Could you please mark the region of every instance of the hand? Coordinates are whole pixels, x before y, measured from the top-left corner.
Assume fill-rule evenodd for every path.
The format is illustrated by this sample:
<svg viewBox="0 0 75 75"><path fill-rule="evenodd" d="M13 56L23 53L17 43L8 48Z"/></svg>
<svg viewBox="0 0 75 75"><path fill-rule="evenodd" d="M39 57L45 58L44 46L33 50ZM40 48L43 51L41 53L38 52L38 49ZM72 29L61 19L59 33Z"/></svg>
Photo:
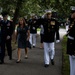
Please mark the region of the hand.
<svg viewBox="0 0 75 75"><path fill-rule="evenodd" d="M56 40L56 43L59 43L60 41L61 40Z"/></svg>
<svg viewBox="0 0 75 75"><path fill-rule="evenodd" d="M7 36L7 40L10 39L10 36Z"/></svg>
<svg viewBox="0 0 75 75"><path fill-rule="evenodd" d="M29 39L29 37L27 37L27 42Z"/></svg>
<svg viewBox="0 0 75 75"><path fill-rule="evenodd" d="M72 55L72 58L75 59L75 55Z"/></svg>

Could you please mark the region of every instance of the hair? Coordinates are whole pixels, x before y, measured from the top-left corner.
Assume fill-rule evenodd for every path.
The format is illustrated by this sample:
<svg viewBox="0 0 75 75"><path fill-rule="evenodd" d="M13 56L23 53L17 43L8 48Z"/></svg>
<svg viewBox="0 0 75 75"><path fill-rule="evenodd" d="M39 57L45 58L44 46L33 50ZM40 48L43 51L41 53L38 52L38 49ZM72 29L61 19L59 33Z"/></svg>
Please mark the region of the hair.
<svg viewBox="0 0 75 75"><path fill-rule="evenodd" d="M6 11L4 11L1 13L3 17L7 16L8 14L8 12Z"/></svg>
<svg viewBox="0 0 75 75"><path fill-rule="evenodd" d="M47 16L51 14L52 17L52 13L51 12L47 12L44 17L46 18L49 17Z"/></svg>
<svg viewBox="0 0 75 75"><path fill-rule="evenodd" d="M75 10L73 10L72 9L71 14L75 13Z"/></svg>
<svg viewBox="0 0 75 75"><path fill-rule="evenodd" d="M18 19L20 20L18 21L23 20L23 27L27 26L26 25L26 22L24 18L22 18L22 17ZM19 23L19 28L21 26L20 21Z"/></svg>

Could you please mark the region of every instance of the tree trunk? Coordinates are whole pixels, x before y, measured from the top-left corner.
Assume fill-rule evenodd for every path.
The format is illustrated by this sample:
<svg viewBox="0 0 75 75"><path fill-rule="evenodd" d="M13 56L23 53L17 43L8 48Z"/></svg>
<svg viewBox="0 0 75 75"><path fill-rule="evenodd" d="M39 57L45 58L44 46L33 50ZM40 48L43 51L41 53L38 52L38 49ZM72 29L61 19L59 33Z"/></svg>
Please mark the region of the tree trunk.
<svg viewBox="0 0 75 75"><path fill-rule="evenodd" d="M15 25L19 16L20 10L22 8L22 4L23 0L18 0L17 3L14 16L13 21L13 27L15 30Z"/></svg>
<svg viewBox="0 0 75 75"><path fill-rule="evenodd" d="M13 28L15 31L15 26L17 22L19 15L21 7L22 9L22 4L23 0L18 0L17 3L14 15L13 20ZM12 37L13 41L15 42L16 41L15 32L14 30Z"/></svg>

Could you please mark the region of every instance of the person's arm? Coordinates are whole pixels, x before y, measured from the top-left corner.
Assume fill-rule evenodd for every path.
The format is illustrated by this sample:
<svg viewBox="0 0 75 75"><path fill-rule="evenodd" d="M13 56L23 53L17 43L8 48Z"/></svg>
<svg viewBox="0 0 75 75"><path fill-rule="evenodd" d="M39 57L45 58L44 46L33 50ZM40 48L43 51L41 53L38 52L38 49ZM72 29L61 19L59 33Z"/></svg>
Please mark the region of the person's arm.
<svg viewBox="0 0 75 75"><path fill-rule="evenodd" d="M13 26L12 22L8 20L8 25L11 27L7 28L7 40L9 40L10 39L12 35L14 30L13 31Z"/></svg>
<svg viewBox="0 0 75 75"><path fill-rule="evenodd" d="M12 35L14 30L13 26L13 22L11 21L10 20L11 26L11 35Z"/></svg>
<svg viewBox="0 0 75 75"><path fill-rule="evenodd" d="M56 21L56 43L60 42L60 38L59 31L59 22Z"/></svg>
<svg viewBox="0 0 75 75"><path fill-rule="evenodd" d="M16 25L15 30L15 36L17 42L18 30L18 25ZM16 43L16 42L15 41L15 43Z"/></svg>
<svg viewBox="0 0 75 75"><path fill-rule="evenodd" d="M27 42L29 40L30 36L30 30L28 30L27 33Z"/></svg>

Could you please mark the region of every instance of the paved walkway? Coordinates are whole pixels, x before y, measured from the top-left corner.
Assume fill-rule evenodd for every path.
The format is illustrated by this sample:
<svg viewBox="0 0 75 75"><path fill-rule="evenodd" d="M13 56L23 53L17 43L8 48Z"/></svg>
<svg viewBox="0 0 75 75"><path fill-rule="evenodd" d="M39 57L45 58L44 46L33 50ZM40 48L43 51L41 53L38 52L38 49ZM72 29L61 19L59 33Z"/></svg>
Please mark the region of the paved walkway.
<svg viewBox="0 0 75 75"><path fill-rule="evenodd" d="M56 50L55 61L55 65L54 66L50 64L51 65L47 68L44 67L44 63L43 59L44 61L43 56L43 49L41 49L39 48L40 44L38 39L40 38L38 36L37 39L37 47L36 48L32 48L31 51L29 48L28 53L28 59L24 59L24 50L22 50L22 58L21 56L22 60L21 58L22 62L17 64L16 62L17 58L17 50L13 51L13 60L12 61L8 60L8 56L5 57L5 64L1 65L0 66L0 75L62 75L62 55L61 42L57 44L56 43L56 48L55 52ZM61 41L64 34L65 34L65 30L64 29L60 29L61 39Z"/></svg>

